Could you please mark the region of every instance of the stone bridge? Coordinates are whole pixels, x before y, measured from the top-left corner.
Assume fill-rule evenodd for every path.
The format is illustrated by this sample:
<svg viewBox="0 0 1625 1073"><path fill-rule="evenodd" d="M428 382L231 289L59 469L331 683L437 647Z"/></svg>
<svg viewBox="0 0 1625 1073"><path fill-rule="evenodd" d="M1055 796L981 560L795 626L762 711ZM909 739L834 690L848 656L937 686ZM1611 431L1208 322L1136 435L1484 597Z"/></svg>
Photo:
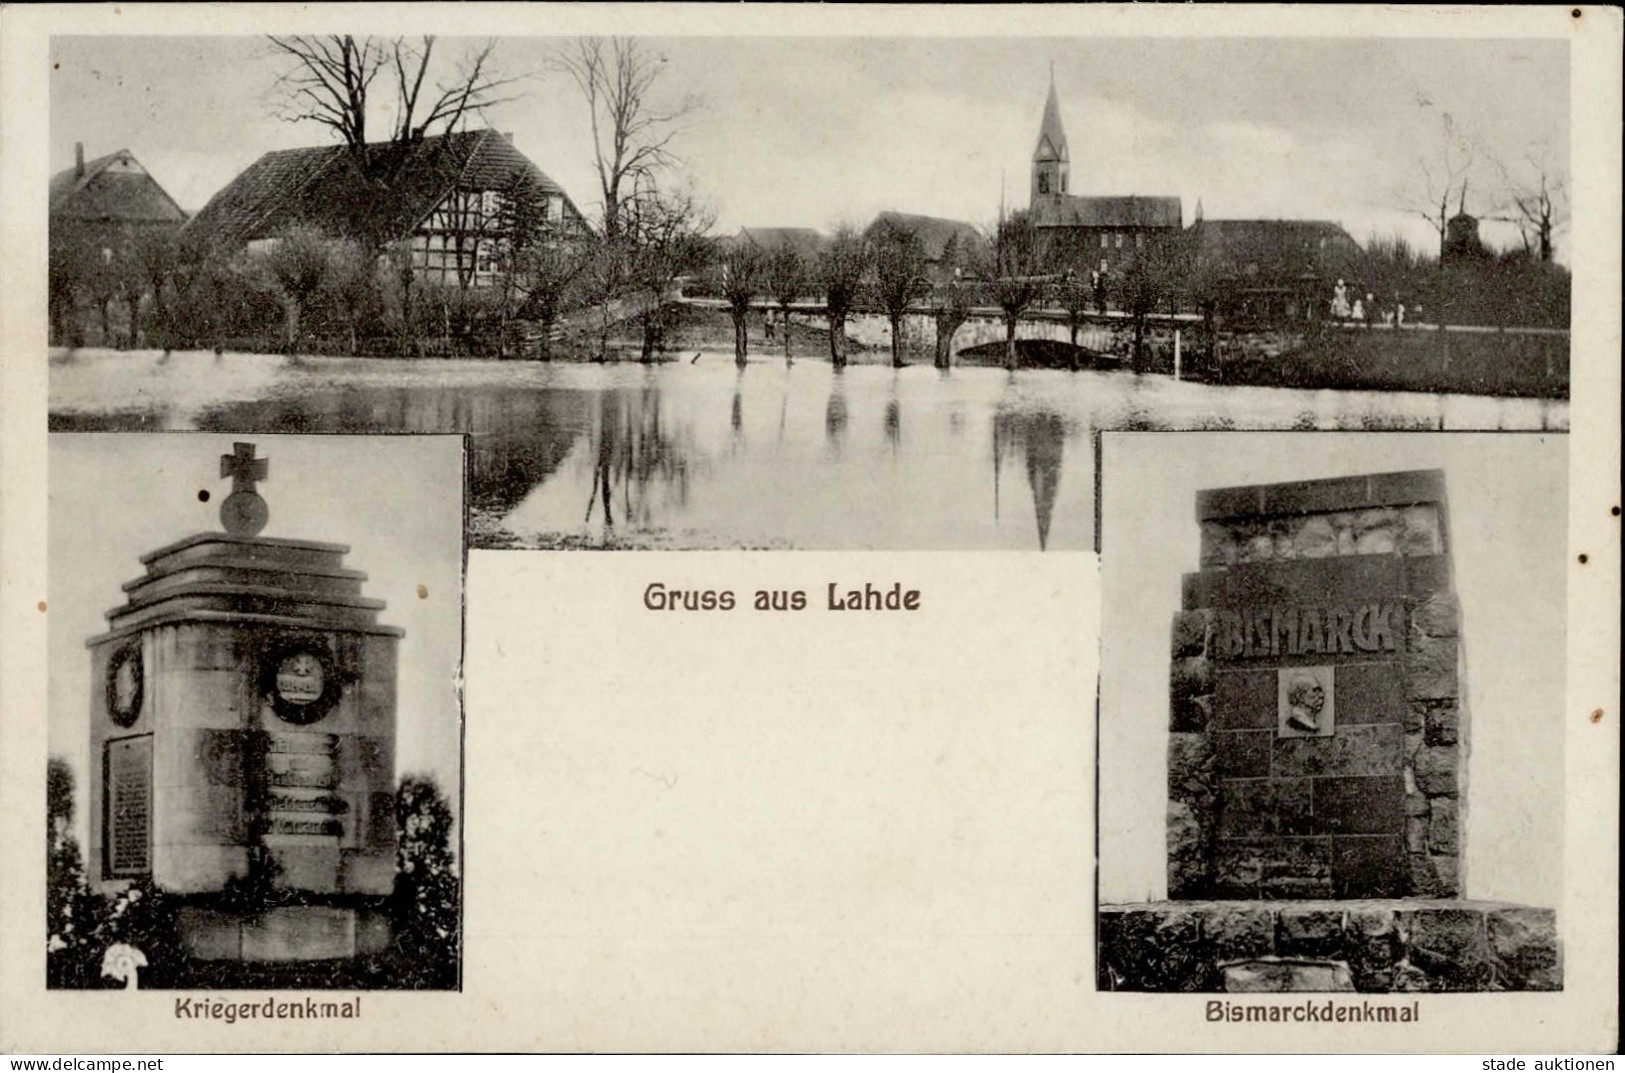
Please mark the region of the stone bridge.
<svg viewBox="0 0 1625 1073"><path fill-rule="evenodd" d="M1079 329L1076 344L1090 350L1107 353L1122 349L1124 334L1133 330L1130 316L1115 311L1104 314L1089 312ZM1006 331L1002 310L995 307L978 307L955 332L950 353L956 358L965 349L1004 341ZM1065 311L1053 308L1030 308L1018 317L1016 334L1017 340L1071 341ZM884 312L864 311L847 315L846 337L856 344L877 349L890 349L892 328ZM906 348L925 352L934 352L936 340L935 318L927 308L918 307L905 314L901 327ZM1163 313L1147 317L1147 332L1167 335L1175 328L1184 330L1188 341L1200 319L1193 315L1171 317ZM827 311L821 303L797 303L791 306L792 321L816 330L828 330ZM705 307L727 309L727 303L719 299L685 298L684 303ZM753 311L765 315L775 304L759 301L752 304Z"/></svg>

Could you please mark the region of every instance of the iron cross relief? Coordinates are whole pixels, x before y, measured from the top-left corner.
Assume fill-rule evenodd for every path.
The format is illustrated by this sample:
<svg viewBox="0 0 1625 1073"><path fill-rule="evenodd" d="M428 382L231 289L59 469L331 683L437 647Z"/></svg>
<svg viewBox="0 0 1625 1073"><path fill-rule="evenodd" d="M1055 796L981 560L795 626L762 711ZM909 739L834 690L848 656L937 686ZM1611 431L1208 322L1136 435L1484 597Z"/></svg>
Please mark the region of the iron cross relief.
<svg viewBox="0 0 1625 1073"><path fill-rule="evenodd" d="M220 477L232 477L233 491L221 504L220 517L227 532L235 536L252 537L263 529L268 519L268 506L255 490L256 482L268 479L268 459L255 459L255 444L239 442L234 444L234 453L220 456Z"/></svg>

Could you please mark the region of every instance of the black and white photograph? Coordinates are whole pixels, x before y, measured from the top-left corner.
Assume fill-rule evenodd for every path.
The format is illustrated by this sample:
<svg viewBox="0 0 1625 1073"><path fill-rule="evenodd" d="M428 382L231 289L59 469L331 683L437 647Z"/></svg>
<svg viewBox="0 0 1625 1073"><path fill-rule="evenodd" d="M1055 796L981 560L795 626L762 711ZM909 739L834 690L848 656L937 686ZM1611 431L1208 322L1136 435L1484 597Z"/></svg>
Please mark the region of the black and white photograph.
<svg viewBox="0 0 1625 1073"><path fill-rule="evenodd" d="M1567 437L1535 434L1259 433L1112 433L1102 437L1103 601L1099 752L1099 878L1097 987L1102 991L1411 993L1562 990L1565 760L1563 750Z"/></svg>
<svg viewBox="0 0 1625 1073"><path fill-rule="evenodd" d="M47 970L50 988L376 990L460 987L460 884L463 454L461 437L136 434L51 435Z"/></svg>
<svg viewBox="0 0 1625 1073"><path fill-rule="evenodd" d="M1625 10L1577 5L517 3L0 3L0 807L0 1050L48 1057L129 1053L135 1073L207 1056L306 1054L314 1067L445 1054L1103 1054L1534 1054L1581 1054L1618 1048L1620 329Z"/></svg>
<svg viewBox="0 0 1625 1073"><path fill-rule="evenodd" d="M1570 418L1570 43L1561 37L443 37L354 33L311 36L53 36L49 80L49 415L53 431L457 432L471 435L470 545L480 548L1088 550L1095 546L1093 434L1108 429L1566 430Z"/></svg>

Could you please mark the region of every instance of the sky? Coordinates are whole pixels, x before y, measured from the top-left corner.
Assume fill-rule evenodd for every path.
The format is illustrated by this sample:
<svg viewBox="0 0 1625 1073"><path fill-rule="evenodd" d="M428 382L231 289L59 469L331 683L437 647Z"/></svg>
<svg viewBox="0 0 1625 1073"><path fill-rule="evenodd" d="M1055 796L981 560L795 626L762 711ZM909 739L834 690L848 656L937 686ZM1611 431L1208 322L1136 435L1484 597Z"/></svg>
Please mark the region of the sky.
<svg viewBox="0 0 1625 1073"><path fill-rule="evenodd" d="M1495 160L1518 170L1532 153L1566 176L1570 141L1568 44L1562 39L1196 38L683 37L642 39L665 63L651 96L656 107L697 99L674 143L682 175L715 211L717 227L862 225L885 208L986 223L1027 203L1031 157L1052 69L1070 148L1072 193L1179 195L1189 224L1199 198L1207 218L1311 218L1337 220L1358 240L1396 232L1436 249L1436 232L1405 208L1421 188L1420 161L1439 155L1446 112L1476 147L1467 208L1490 214L1504 184ZM194 211L263 152L331 141L328 129L276 118L276 80L288 63L261 37L54 37L50 83L50 168L71 167L75 141L91 156L128 148L186 210ZM513 133L515 145L561 185L590 217L599 207L586 107L569 79L547 62L564 38L499 38L494 57L518 95L473 122ZM372 129L388 129L387 92L375 85ZM442 37L436 52L449 63L474 42ZM1509 227L1486 223L1484 237L1500 245L1517 240Z"/></svg>
<svg viewBox="0 0 1625 1073"><path fill-rule="evenodd" d="M1443 469L1446 483L1448 530L1466 663L1466 709L1470 725L1465 847L1467 896L1551 907L1563 902L1564 816L1568 436L1489 433L1107 433L1102 445L1102 664L1100 688L1100 899L1107 903L1166 897L1165 815L1170 624L1180 605L1180 577L1198 568L1199 540L1194 498L1199 489L1416 469Z"/></svg>
<svg viewBox="0 0 1625 1073"><path fill-rule="evenodd" d="M140 556L199 532L220 532L219 505L232 485L219 477L219 458L246 437L269 462L269 477L257 489L270 506L269 522L261 535L348 544L343 566L366 572L362 595L386 602L378 622L405 630L398 652L396 774L433 774L456 814L459 804L461 723L458 679L462 650L462 512L456 496L448 502L443 490L463 485L461 436L304 436L189 433L75 434L50 435L49 746L51 755L65 757L76 770L76 828L86 846L89 699L92 686L88 638L107 631L106 611L126 601L120 585L145 574ZM422 480L379 480L381 474L417 474ZM209 503L199 502L199 490L211 491Z"/></svg>

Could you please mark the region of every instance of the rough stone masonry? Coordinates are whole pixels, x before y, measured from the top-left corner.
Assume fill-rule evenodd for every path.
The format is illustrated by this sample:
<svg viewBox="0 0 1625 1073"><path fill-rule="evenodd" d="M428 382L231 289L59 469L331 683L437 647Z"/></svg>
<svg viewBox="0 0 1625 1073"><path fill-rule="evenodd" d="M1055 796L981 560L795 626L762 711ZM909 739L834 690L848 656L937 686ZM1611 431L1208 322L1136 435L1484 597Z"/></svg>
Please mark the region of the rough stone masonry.
<svg viewBox="0 0 1625 1073"><path fill-rule="evenodd" d="M1466 900L1464 859L1469 736L1458 603L1453 588L1444 474L1437 470L1206 490L1197 496L1201 570L1183 578L1182 607L1172 626L1166 834L1169 902L1101 907L1098 979L1103 990L1402 991L1561 988L1561 963L1552 910Z"/></svg>
<svg viewBox="0 0 1625 1073"><path fill-rule="evenodd" d="M1183 610L1173 623L1172 719L1169 755L1168 878L1171 898L1459 896L1463 892L1462 856L1468 723L1460 686L1462 658L1445 523L1443 473L1428 471L1206 491L1198 496L1202 570L1184 578ZM1310 735L1281 733L1283 698L1299 668L1303 680L1324 681L1333 722Z"/></svg>

